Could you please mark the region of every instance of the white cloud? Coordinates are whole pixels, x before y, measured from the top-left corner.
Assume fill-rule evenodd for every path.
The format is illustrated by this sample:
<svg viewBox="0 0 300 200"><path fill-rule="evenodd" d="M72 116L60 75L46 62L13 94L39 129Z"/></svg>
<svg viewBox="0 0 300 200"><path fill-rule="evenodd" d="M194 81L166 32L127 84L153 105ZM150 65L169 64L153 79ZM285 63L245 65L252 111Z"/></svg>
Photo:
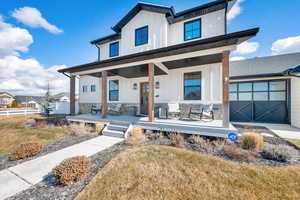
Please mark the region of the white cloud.
<svg viewBox="0 0 300 200"><path fill-rule="evenodd" d="M22 7L24 8L16 9L13 11L12 16L24 24L34 28L41 27L47 30L52 33L57 34L62 33L63 31L54 25L50 24L45 18L44 19L41 13L38 9L30 7Z"/></svg>
<svg viewBox="0 0 300 200"><path fill-rule="evenodd" d="M240 56L233 56L235 57L231 57L230 60L231 61L235 61L244 60L247 58Z"/></svg>
<svg viewBox="0 0 300 200"><path fill-rule="evenodd" d="M233 53L243 54L247 54L254 53L259 48L260 44L257 42L246 42L248 41L244 42L237 46L237 50Z"/></svg>
<svg viewBox="0 0 300 200"><path fill-rule="evenodd" d="M243 10L240 4L245 0L237 0L237 1L231 9L227 15L227 18L229 21L233 19L240 14Z"/></svg>
<svg viewBox="0 0 300 200"><path fill-rule="evenodd" d="M28 51L28 47L32 44L33 40L33 39L30 33L25 29L19 28L7 23L5 23L3 18L0 14L0 58L9 55L19 55L17 51L26 52Z"/></svg>
<svg viewBox="0 0 300 200"><path fill-rule="evenodd" d="M10 92L14 94L40 95L44 95L46 93L48 82L49 82L52 95L60 92L67 92L69 85L69 79L65 76L57 72L58 69L67 67L64 65L56 65L46 69L37 60L32 58L26 59L22 59L16 56L6 56L0 60L0 72L1 70L0 79L0 91L6 91Z"/></svg>
<svg viewBox="0 0 300 200"><path fill-rule="evenodd" d="M271 48L273 56L275 54L282 54L287 53L300 52L300 34L299 36L283 38L278 40L273 43Z"/></svg>

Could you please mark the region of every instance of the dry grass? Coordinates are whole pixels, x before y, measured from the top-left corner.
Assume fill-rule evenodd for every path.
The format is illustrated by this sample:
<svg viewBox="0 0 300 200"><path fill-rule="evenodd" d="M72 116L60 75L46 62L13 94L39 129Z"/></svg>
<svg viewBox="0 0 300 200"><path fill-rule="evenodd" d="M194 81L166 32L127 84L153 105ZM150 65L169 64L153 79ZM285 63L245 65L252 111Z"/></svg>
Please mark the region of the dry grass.
<svg viewBox="0 0 300 200"><path fill-rule="evenodd" d="M171 141L171 145L178 148L184 148L185 146L185 140L182 134L176 133L171 133L169 136Z"/></svg>
<svg viewBox="0 0 300 200"><path fill-rule="evenodd" d="M75 200L106 200L110 199L119 200L142 200L140 199L155 200L169 199L176 200L192 200L196 199L213 200L219 199L220 200L283 200L283 199L296 200L300 199L300 167L272 168L243 165L224 160L211 156L201 154L177 148L162 146L143 146L145 147L131 149L120 154L104 167L96 176L92 181L78 196Z"/></svg>
<svg viewBox="0 0 300 200"><path fill-rule="evenodd" d="M143 129L142 129L138 127L134 127L130 132L127 138L126 139L126 144L133 145L140 145L145 143L146 141L146 137L144 133L143 134Z"/></svg>
<svg viewBox="0 0 300 200"><path fill-rule="evenodd" d="M299 148L300 148L300 139L289 139L288 141L295 145Z"/></svg>
<svg viewBox="0 0 300 200"><path fill-rule="evenodd" d="M46 144L67 135L68 134L67 130L59 127L40 127L33 129L26 129L21 127L24 122L31 118L36 118L36 117L40 118L42 116L36 115L29 115L25 116L23 115L21 116L0 117L0 154L5 154L14 152L19 144L26 142L35 142L43 144Z"/></svg>
<svg viewBox="0 0 300 200"><path fill-rule="evenodd" d="M248 149L254 151L261 151L263 147L264 143L264 141L263 136L258 133L252 132L246 132L245 134L244 132L241 138L241 144L243 148Z"/></svg>
<svg viewBox="0 0 300 200"><path fill-rule="evenodd" d="M234 160L236 160L244 162L248 162L256 160L256 157L250 152L240 148L234 144L230 144L232 145L227 145L223 148L225 155L226 155L230 158Z"/></svg>

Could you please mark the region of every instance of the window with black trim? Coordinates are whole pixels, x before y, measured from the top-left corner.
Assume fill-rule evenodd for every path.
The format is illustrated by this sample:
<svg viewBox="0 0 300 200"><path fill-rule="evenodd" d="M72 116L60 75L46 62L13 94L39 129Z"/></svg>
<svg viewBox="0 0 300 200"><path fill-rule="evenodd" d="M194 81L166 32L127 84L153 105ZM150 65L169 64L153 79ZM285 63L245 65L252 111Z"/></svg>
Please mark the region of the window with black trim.
<svg viewBox="0 0 300 200"><path fill-rule="evenodd" d="M268 81L261 81L249 82L231 83L230 86L230 101L286 101L287 97L287 82L284 80L272 80Z"/></svg>
<svg viewBox="0 0 300 200"><path fill-rule="evenodd" d="M201 100L201 72L193 72L189 73L185 73L184 76L184 100Z"/></svg>
<svg viewBox="0 0 300 200"><path fill-rule="evenodd" d="M95 85L91 85L91 92L96 92L96 86Z"/></svg>
<svg viewBox="0 0 300 200"><path fill-rule="evenodd" d="M184 39L185 41L194 39L202 37L201 36L201 19L196 19L198 20L195 20L187 22L184 23Z"/></svg>
<svg viewBox="0 0 300 200"><path fill-rule="evenodd" d="M144 27L139 28L135 30L135 46L139 46L141 45L148 44L148 26L144 26Z"/></svg>
<svg viewBox="0 0 300 200"><path fill-rule="evenodd" d="M109 47L109 53L110 57L120 56L119 55L119 42L114 42L116 43L111 43Z"/></svg>
<svg viewBox="0 0 300 200"><path fill-rule="evenodd" d="M82 88L83 93L87 92L88 88L87 85L83 85Z"/></svg>
<svg viewBox="0 0 300 200"><path fill-rule="evenodd" d="M109 101L118 101L119 99L119 81L117 80L110 80L109 83Z"/></svg>

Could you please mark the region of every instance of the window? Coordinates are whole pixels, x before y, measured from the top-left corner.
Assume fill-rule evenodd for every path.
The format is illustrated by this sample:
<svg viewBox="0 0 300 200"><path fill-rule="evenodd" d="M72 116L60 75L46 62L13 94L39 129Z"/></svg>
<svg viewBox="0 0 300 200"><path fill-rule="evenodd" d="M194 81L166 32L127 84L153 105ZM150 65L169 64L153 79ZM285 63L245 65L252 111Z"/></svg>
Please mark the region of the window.
<svg viewBox="0 0 300 200"><path fill-rule="evenodd" d="M91 92L96 92L96 86L95 85L91 85Z"/></svg>
<svg viewBox="0 0 300 200"><path fill-rule="evenodd" d="M82 88L83 93L87 92L88 87L87 87L85 84Z"/></svg>
<svg viewBox="0 0 300 200"><path fill-rule="evenodd" d="M202 37L201 36L201 19L196 19L198 20L195 20L184 23L184 38L185 42L186 40L190 40L198 38Z"/></svg>
<svg viewBox="0 0 300 200"><path fill-rule="evenodd" d="M148 26L144 26L146 27L139 28L135 30L135 46L138 46L143 45L148 43Z"/></svg>
<svg viewBox="0 0 300 200"><path fill-rule="evenodd" d="M117 80L110 80L109 83L109 101L118 101L119 99L119 81Z"/></svg>
<svg viewBox="0 0 300 200"><path fill-rule="evenodd" d="M190 73L185 73L184 76L184 100L201 100L201 72L194 72Z"/></svg>
<svg viewBox="0 0 300 200"><path fill-rule="evenodd" d="M287 97L287 82L285 81L279 80L273 80L269 81L261 81L251 82L231 83L230 86L230 100L233 101L286 101Z"/></svg>
<svg viewBox="0 0 300 200"><path fill-rule="evenodd" d="M110 52L110 57L120 56L119 55L119 42L114 42L116 43L111 43L110 46L110 50L109 48Z"/></svg>

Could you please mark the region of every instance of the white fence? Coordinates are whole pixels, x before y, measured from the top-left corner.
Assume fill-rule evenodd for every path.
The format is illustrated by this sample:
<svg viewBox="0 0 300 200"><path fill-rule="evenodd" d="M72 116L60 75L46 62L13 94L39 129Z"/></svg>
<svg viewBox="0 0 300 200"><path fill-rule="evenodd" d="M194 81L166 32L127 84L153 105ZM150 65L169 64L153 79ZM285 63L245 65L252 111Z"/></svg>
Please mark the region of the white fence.
<svg viewBox="0 0 300 200"><path fill-rule="evenodd" d="M9 110L5 111L0 111L0 116L5 116L16 115L20 115L35 114L40 113L40 111L38 110Z"/></svg>

